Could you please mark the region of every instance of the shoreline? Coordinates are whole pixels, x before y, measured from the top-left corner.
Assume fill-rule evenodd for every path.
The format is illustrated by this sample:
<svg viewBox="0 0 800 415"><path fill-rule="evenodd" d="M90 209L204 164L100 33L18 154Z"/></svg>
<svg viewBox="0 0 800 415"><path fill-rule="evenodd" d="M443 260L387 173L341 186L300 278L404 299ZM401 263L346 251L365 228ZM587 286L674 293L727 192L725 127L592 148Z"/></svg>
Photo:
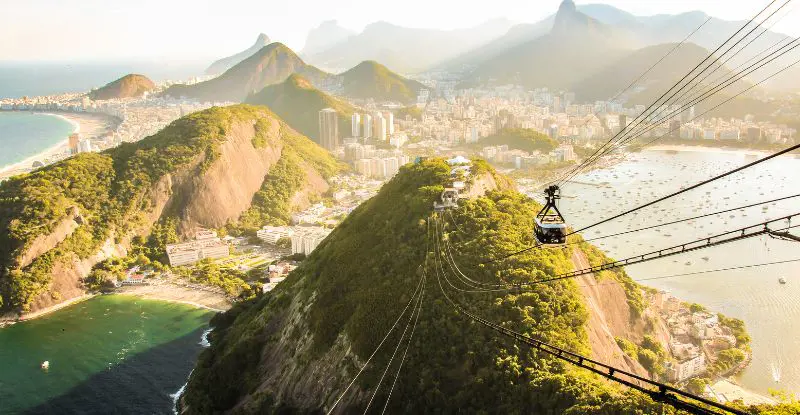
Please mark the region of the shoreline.
<svg viewBox="0 0 800 415"><path fill-rule="evenodd" d="M728 154L751 155L757 155L772 154L769 150L750 149L727 147L711 147L673 144L659 144L642 150L643 152L650 151L654 151L667 152L671 151L680 152L696 152L715 153Z"/></svg>
<svg viewBox="0 0 800 415"><path fill-rule="evenodd" d="M224 295L202 290L193 290L170 284L127 286L106 294L89 293L37 311L14 318L0 317L0 328L37 319L67 307L93 298L99 295L118 295L190 306L215 312L224 312L231 308L232 304Z"/></svg>
<svg viewBox="0 0 800 415"><path fill-rule="evenodd" d="M73 130L64 139L49 147L20 161L8 165L0 166L0 179L31 171L33 162L51 159L62 158L69 149L69 135L84 132L86 137L91 138L105 133L114 122L112 117L104 114L94 113L67 113L25 111L33 115L42 115L55 117L67 122L73 126Z"/></svg>

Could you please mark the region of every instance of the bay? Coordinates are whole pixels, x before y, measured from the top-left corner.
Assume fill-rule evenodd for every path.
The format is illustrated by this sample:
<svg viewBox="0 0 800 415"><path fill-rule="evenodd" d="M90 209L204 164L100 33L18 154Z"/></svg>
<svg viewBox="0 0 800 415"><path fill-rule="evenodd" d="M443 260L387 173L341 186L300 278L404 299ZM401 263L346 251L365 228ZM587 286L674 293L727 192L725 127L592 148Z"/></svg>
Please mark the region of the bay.
<svg viewBox="0 0 800 415"><path fill-rule="evenodd" d="M184 305L117 295L107 295L80 302L39 318L0 329L0 413L172 413L173 395L186 381L203 346L201 340L213 312ZM41 364L49 360L49 370L42 369Z"/></svg>
<svg viewBox="0 0 800 415"><path fill-rule="evenodd" d="M800 262L657 279L674 275L789 260L800 259L800 244L764 236L627 267L627 272L635 279L649 279L642 284L668 291L682 300L701 304L716 312L744 320L752 339L753 360L737 378L746 388L765 394L771 389L781 389L800 394L800 361L794 358L800 354ZM719 151L647 151L631 155L629 160L611 168L595 171L576 178L577 183L567 183L562 190L564 196L559 207L572 227L582 227L624 211L755 160L766 155ZM582 235L588 239L685 218L697 216L799 193L800 159L784 156L611 222L591 229ZM800 197L788 200L755 207L661 228L593 241L613 258L622 259L696 240L800 212ZM778 284L779 277L785 277L787 284Z"/></svg>
<svg viewBox="0 0 800 415"><path fill-rule="evenodd" d="M23 161L52 147L67 139L70 134L75 130L75 125L64 119L51 114L42 114L22 111L20 112L0 112L0 163L0 168Z"/></svg>

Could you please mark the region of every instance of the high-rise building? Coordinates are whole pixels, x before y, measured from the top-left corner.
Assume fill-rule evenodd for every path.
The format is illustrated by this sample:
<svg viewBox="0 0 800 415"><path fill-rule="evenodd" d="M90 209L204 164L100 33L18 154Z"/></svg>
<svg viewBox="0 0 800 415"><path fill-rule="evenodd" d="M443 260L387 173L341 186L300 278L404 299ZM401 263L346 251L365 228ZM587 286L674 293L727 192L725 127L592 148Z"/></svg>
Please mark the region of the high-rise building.
<svg viewBox="0 0 800 415"><path fill-rule="evenodd" d="M386 120L387 128L389 136L390 135L394 134L395 130L394 125L394 116L392 112L388 111L384 113L384 117Z"/></svg>
<svg viewBox="0 0 800 415"><path fill-rule="evenodd" d="M351 121L352 125L352 129L351 133L352 137L360 137L360 130L361 118L359 113L353 113Z"/></svg>
<svg viewBox="0 0 800 415"><path fill-rule="evenodd" d="M624 129L627 125L627 115L625 114L619 114L619 126L620 130Z"/></svg>
<svg viewBox="0 0 800 415"><path fill-rule="evenodd" d="M330 151L335 151L339 144L338 119L336 111L331 108L326 108L319 112L320 145L324 148Z"/></svg>
<svg viewBox="0 0 800 415"><path fill-rule="evenodd" d="M363 136L365 140L368 139L372 138L373 131L372 118L369 114L364 114L363 119Z"/></svg>
<svg viewBox="0 0 800 415"><path fill-rule="evenodd" d="M78 133L74 133L69 136L69 147L71 154L77 154L78 152L78 148L80 140L80 137Z"/></svg>
<svg viewBox="0 0 800 415"><path fill-rule="evenodd" d="M373 120L373 130L374 138L378 141L387 141L387 125L386 120L381 113L375 113Z"/></svg>
<svg viewBox="0 0 800 415"><path fill-rule="evenodd" d="M561 111L561 98L557 96L553 97L553 112L556 113L560 113Z"/></svg>

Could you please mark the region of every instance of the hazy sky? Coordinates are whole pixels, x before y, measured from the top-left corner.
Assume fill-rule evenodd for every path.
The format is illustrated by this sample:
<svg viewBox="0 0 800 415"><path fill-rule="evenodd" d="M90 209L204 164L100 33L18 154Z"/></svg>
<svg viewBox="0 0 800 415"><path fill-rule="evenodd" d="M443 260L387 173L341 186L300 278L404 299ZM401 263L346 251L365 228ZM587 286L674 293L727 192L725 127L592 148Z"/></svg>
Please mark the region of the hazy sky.
<svg viewBox="0 0 800 415"><path fill-rule="evenodd" d="M409 0L386 2L371 0L115 0L0 0L0 61L37 60L99 60L146 57L168 57L183 60L208 59L235 53L249 46L260 31L298 51L304 46L306 33L322 21L336 19L344 27L358 31L371 22L382 20L403 26L448 29L473 26L493 17L507 17L517 22L535 22L556 11L561 0L494 0L490 1L460 0ZM638 15L649 15L700 10L722 19L737 20L749 18L767 4L766 0L757 1L703 0L607 0L606 3ZM792 11L775 27L780 31L800 36L800 10Z"/></svg>

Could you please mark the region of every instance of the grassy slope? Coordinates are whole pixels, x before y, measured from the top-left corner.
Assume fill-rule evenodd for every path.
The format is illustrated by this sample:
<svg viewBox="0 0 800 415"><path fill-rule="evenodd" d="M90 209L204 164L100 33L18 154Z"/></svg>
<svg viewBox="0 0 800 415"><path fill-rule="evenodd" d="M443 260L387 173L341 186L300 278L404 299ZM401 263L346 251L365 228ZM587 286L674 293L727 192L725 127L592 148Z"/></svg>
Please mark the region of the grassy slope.
<svg viewBox="0 0 800 415"><path fill-rule="evenodd" d="M421 275L420 265L424 262L431 202L440 194L450 169L440 160L430 160L418 165L407 166L374 197L355 210L288 280L271 293L218 319L211 348L203 353L191 379L186 397L188 405L196 412L226 410L243 396L254 392L263 373L259 370L262 348L269 346L281 329L278 315L297 295L312 301L304 318L311 328L314 341L313 351L293 357L309 365L323 356L340 335L345 332L359 361L365 361L404 306ZM615 413L637 409L651 411L658 407L639 395L621 391L487 331L454 312L441 295L433 266L429 261L425 300L417 331L389 407L390 413L410 413L470 411L513 412L523 408L535 413ZM531 244L532 219L538 206L515 192L500 191L474 201L466 201L455 213L455 225L449 225L448 234L456 249L456 261L473 272L470 277L484 281L523 280L552 275L572 268L568 257L559 250L535 250L505 263L487 267L477 265L486 252L507 252ZM470 309L527 334L576 351L588 352L587 336L582 329L587 317L578 288L570 281L542 286L535 291L521 295L449 294ZM374 386L390 354L383 348L357 385L367 390ZM261 410L277 405L310 409L322 406L322 401L277 402L270 391L262 391L256 396ZM358 366L346 365L348 372L341 378L348 382ZM385 387L376 398L379 403L386 399ZM360 411L358 402L347 411ZM343 390L345 384L333 386L333 390Z"/></svg>
<svg viewBox="0 0 800 415"><path fill-rule="evenodd" d="M281 137L266 137L257 120L276 117L265 108L241 105L202 111L177 120L160 132L137 143L127 144L102 153L86 153L24 175L16 176L0 185L0 291L3 308L24 309L35 296L47 289L51 271L56 262L91 256L107 238L124 235L141 221L143 211L150 208L146 195L152 184L165 175L185 168L200 157L201 161L193 174L199 175L217 158L219 145L225 141L226 130L237 120L256 120L256 138L253 145L268 145L270 140L281 140L296 157L300 157L326 177L338 170L338 165L327 152L284 125L281 130ZM23 269L16 267L17 257L39 236L49 234L73 207L77 207L85 221L70 237Z"/></svg>
<svg viewBox="0 0 800 415"><path fill-rule="evenodd" d="M340 135L350 131L351 115L356 112L356 108L347 103L337 99L315 88L310 82L299 75L293 74L282 83L266 87L257 93L248 97L246 102L250 104L267 106L296 130L318 142L319 138L319 111L326 108L333 108L338 113Z"/></svg>
<svg viewBox="0 0 800 415"><path fill-rule="evenodd" d="M419 82L405 78L393 72L386 67L374 61L365 61L340 75L343 79L344 94L355 98L364 99L371 98L380 101L397 101L405 103L415 102L419 90L426 87Z"/></svg>

